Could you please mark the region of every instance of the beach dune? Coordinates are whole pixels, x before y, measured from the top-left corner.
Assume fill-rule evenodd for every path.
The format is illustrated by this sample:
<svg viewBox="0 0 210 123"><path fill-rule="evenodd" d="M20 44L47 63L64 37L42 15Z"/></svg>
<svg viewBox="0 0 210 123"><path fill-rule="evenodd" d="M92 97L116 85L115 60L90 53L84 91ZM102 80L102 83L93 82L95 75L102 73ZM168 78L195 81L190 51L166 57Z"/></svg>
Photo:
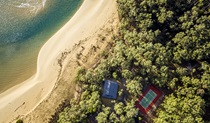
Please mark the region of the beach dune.
<svg viewBox="0 0 210 123"><path fill-rule="evenodd" d="M112 13L110 8L116 7L115 4L116 0L84 0L83 4L71 19L55 34L44 44L39 53L37 61L37 73L27 80L20 84L8 90L0 95L0 123L7 123L17 118L25 115L29 113L35 109L50 93L53 89L58 78L59 73L60 69L58 62L59 55L67 49L72 49L75 43L77 43L82 40L90 36L102 27L107 19Z"/></svg>

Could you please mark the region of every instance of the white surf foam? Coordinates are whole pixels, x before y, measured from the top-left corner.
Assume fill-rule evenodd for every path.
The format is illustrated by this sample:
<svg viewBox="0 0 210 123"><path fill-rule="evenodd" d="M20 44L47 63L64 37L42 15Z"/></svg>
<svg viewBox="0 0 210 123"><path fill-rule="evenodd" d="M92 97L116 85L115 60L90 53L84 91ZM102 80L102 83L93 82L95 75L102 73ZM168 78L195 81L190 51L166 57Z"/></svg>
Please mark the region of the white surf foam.
<svg viewBox="0 0 210 123"><path fill-rule="evenodd" d="M27 8L32 6L28 3L22 3L19 5L15 7L22 8Z"/></svg>
<svg viewBox="0 0 210 123"><path fill-rule="evenodd" d="M14 7L20 8L29 9L31 13L35 13L35 14L41 10L42 9L43 9L47 0L40 0L42 1L38 0L28 0L24 2L22 2L18 5Z"/></svg>
<svg viewBox="0 0 210 123"><path fill-rule="evenodd" d="M46 2L46 0L43 0L42 3L43 8L44 7Z"/></svg>

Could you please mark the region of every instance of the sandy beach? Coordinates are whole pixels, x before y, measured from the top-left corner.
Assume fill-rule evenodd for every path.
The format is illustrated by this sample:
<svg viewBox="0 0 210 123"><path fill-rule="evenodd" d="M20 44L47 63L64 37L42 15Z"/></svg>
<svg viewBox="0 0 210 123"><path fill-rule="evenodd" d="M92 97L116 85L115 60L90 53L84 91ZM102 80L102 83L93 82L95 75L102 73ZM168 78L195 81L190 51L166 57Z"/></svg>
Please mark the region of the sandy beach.
<svg viewBox="0 0 210 123"><path fill-rule="evenodd" d="M37 73L27 80L20 84L8 90L0 95L0 123L6 123L14 121L17 117L23 117L32 112L39 106L41 102L50 96L51 93L55 86L56 82L60 79L59 77L65 69L61 69L60 65L58 64L58 60L61 56L62 52L66 50L73 49L74 46L82 40L84 40L94 35L96 38L96 32L103 28L111 17L113 17L113 13L116 12L116 0L84 0L83 4L71 19L56 33L44 44L39 53L37 61ZM88 47L90 48L92 43L96 43L94 38L89 38L93 40L88 40L84 46L87 51ZM64 67L70 61L66 60L63 64ZM74 67L72 70L76 70ZM71 58L70 56L67 57Z"/></svg>

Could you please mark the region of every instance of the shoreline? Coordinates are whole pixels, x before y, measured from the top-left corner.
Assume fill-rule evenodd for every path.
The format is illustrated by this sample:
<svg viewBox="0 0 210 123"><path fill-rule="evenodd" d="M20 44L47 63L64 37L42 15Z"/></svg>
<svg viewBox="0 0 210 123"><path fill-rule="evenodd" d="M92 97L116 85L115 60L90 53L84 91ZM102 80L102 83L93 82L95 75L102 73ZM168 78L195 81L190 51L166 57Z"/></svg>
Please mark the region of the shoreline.
<svg viewBox="0 0 210 123"><path fill-rule="evenodd" d="M61 2L58 0L54 0L52 1L48 1L45 7L40 10L36 15L31 15L32 17L27 16L23 16L26 22L26 28L30 26L30 30L25 30L21 29L21 21L19 25L11 24L18 30L23 33L23 37L21 40L15 43L10 43L0 46L0 57L3 59L0 59L0 66L1 70L0 75L0 93L2 93L10 88L19 84L26 80L36 73L37 65L37 60L38 54L42 46L59 30L64 26L77 11L81 6L84 0L72 1L65 0ZM29 35L29 38L24 35ZM13 14L19 14L17 12ZM13 8L12 6L8 8ZM27 19L30 21L26 21ZM61 13L63 14L58 14ZM19 19L21 18L16 18ZM4 43L3 39L2 40Z"/></svg>
<svg viewBox="0 0 210 123"><path fill-rule="evenodd" d="M109 10L113 5L116 2L112 0L85 0L81 6L71 19L57 32L43 45L39 53L37 61L37 73L27 80L20 84L7 90L7 91L0 94L0 122L4 123L5 122L9 122L16 119L18 117L24 116L29 113L33 111L45 98L49 96L55 85L59 76L60 72L60 68L57 62L59 55L67 49L71 49L75 44L84 39L94 34L98 30L102 27L105 22L109 17L111 13L107 14Z"/></svg>

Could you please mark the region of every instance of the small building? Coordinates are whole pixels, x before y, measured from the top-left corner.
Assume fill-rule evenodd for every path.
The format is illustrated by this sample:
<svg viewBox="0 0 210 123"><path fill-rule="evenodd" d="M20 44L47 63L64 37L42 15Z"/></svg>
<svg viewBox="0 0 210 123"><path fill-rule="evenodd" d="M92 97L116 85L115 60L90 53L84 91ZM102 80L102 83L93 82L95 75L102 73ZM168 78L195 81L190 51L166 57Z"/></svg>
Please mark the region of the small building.
<svg viewBox="0 0 210 123"><path fill-rule="evenodd" d="M164 96L162 92L158 89L155 87L151 85L147 88L147 90L142 94L144 95L141 95L139 99L136 103L136 107L139 108L140 112L143 114L147 114L151 111L156 109L156 107L160 104L160 100L162 100L163 96Z"/></svg>
<svg viewBox="0 0 210 123"><path fill-rule="evenodd" d="M117 97L118 87L118 83L110 80L106 80L104 84L103 93L102 97L112 99L116 99Z"/></svg>

